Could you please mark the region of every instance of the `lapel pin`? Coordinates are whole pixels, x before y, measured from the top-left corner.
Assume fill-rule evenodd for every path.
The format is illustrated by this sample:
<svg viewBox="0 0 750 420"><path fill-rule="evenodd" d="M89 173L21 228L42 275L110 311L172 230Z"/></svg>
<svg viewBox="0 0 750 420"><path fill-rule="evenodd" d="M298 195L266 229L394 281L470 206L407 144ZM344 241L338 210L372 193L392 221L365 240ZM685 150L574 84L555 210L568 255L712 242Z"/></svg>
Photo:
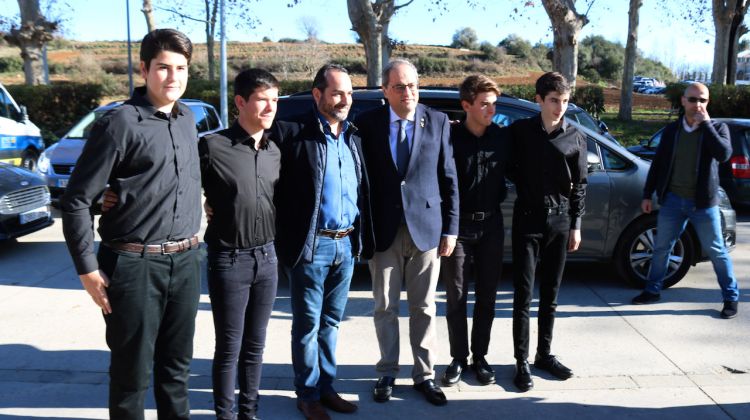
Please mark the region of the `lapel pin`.
<svg viewBox="0 0 750 420"><path fill-rule="evenodd" d="M425 120L426 119L422 118L420 120L420 127L423 128L425 127Z"/></svg>

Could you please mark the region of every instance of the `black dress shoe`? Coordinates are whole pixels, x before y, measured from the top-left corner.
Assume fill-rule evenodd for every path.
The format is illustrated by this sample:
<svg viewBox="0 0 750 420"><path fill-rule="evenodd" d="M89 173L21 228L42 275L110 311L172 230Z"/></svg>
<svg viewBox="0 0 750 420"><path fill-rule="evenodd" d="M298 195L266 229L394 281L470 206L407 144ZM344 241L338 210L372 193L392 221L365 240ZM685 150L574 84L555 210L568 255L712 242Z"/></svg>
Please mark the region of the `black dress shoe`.
<svg viewBox="0 0 750 420"><path fill-rule="evenodd" d="M644 291L642 293L632 299L632 304L639 305L645 304L649 304L657 302L660 300L660 294L656 294Z"/></svg>
<svg viewBox="0 0 750 420"><path fill-rule="evenodd" d="M377 402L386 402L391 398L393 387L395 383L395 378L388 376L381 376L377 382L373 391L374 399Z"/></svg>
<svg viewBox="0 0 750 420"><path fill-rule="evenodd" d="M447 402L446 396L435 382L434 380L429 379L413 386L415 389L423 393L428 402L432 403L434 405L441 406L446 404Z"/></svg>
<svg viewBox="0 0 750 420"><path fill-rule="evenodd" d="M723 308L720 314L723 319L729 319L733 318L737 316L738 308L738 301L724 301Z"/></svg>
<svg viewBox="0 0 750 420"><path fill-rule="evenodd" d="M495 383L495 373L493 369L487 362L483 356L478 358L474 358L471 367L475 372L477 379L481 384L486 385L490 384Z"/></svg>
<svg viewBox="0 0 750 420"><path fill-rule="evenodd" d="M450 365L447 367L442 379L443 384L447 386L452 386L458 383L461 378L462 373L467 364L465 360L453 359Z"/></svg>
<svg viewBox="0 0 750 420"><path fill-rule="evenodd" d="M534 364L535 368L541 369L546 371L550 373L554 376L562 380L568 379L574 375L572 371L557 360L555 356L551 355L545 356L541 356L537 355Z"/></svg>
<svg viewBox="0 0 750 420"><path fill-rule="evenodd" d="M533 388L534 385L531 376L530 367L528 361L524 360L525 361L517 361L516 366L516 370L513 381L515 385L520 391L524 392L528 391Z"/></svg>

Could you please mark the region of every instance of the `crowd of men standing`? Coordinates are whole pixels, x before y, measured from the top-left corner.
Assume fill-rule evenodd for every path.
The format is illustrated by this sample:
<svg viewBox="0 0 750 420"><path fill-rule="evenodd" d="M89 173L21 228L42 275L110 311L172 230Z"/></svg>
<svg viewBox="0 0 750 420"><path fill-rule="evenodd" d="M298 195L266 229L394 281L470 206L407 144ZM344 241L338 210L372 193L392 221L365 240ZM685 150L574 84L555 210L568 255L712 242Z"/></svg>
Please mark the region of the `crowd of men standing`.
<svg viewBox="0 0 750 420"><path fill-rule="evenodd" d="M336 348L356 258L368 258L374 299L374 321L380 352L373 398L380 403L390 400L399 368L399 304L402 288L406 289L414 387L433 405L446 405L446 398L436 381L437 348L435 295L439 277L445 284L451 361L441 378L444 385L455 385L469 365L482 385L495 382L494 370L486 360L498 282L501 276L504 232L500 205L506 195L505 177L514 181L518 193L513 219L515 385L523 392L533 387L529 362L529 310L538 261L540 270L539 337L534 366L564 380L573 375L551 352L556 303L567 253L579 248L587 172L585 136L564 120L571 89L561 74L547 73L535 83L540 114L502 129L492 122L499 87L486 76L470 76L460 86L460 99L467 118L451 124L446 115L420 104L418 71L408 60L394 59L383 68L382 88L388 103L349 120L353 88L347 69L334 63L321 67L313 80L310 112L291 121L274 121L279 91L277 78L263 69L248 69L237 74L233 90L238 117L231 127L196 141L195 125L189 110L178 102L185 89L192 47L185 34L164 28L147 34L141 45L141 71L147 86L136 89L131 99L96 122L62 201L65 238L85 289L104 313L107 343L111 350L109 407L111 418L143 418L144 398L152 374L159 418L189 418L187 384L201 277L198 244L201 185L209 222L204 239L208 248L208 280L216 337L212 374L216 418L257 419L263 349L279 277L289 282L292 312L291 351L298 410L308 419L329 419L328 410L352 414L358 407L335 392ZM101 245L95 255L90 207L106 188L108 208L100 220ZM470 338L466 319L468 285L474 278L476 299ZM241 391L235 405L235 386Z"/></svg>

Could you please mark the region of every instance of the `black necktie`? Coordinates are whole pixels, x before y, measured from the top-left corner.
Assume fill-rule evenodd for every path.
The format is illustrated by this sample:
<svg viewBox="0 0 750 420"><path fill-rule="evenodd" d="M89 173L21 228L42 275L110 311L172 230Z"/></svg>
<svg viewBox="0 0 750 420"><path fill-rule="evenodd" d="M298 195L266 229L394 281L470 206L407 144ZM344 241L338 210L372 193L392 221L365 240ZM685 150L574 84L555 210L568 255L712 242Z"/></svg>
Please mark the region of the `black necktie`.
<svg viewBox="0 0 750 420"><path fill-rule="evenodd" d="M407 171L410 154L410 150L406 132L407 120L399 120L399 129L397 137L396 156L396 162L399 175L404 178Z"/></svg>

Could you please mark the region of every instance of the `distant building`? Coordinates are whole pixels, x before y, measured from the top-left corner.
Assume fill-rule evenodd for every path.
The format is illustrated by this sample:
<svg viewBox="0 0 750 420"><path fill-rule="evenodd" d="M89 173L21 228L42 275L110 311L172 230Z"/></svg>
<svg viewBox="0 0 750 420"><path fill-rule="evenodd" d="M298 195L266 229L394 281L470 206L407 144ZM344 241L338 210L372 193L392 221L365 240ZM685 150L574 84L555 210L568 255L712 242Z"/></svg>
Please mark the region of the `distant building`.
<svg viewBox="0 0 750 420"><path fill-rule="evenodd" d="M737 81L745 80L750 81L750 50L746 50L741 52L737 55L736 78Z"/></svg>

